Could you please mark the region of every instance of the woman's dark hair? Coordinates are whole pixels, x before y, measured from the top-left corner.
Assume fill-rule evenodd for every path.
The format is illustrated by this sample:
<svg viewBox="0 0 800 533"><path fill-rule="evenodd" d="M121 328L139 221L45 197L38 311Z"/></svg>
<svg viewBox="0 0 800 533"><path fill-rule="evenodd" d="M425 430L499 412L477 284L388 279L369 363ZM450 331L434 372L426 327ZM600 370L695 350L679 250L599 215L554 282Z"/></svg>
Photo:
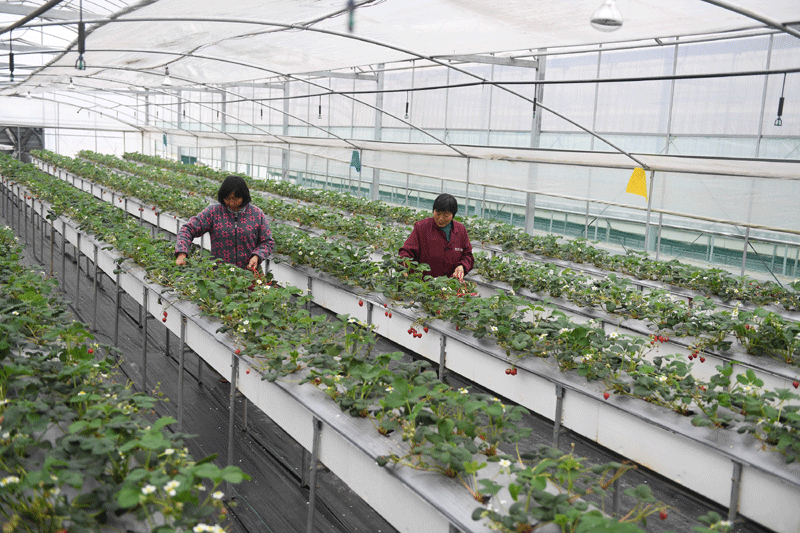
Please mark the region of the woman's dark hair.
<svg viewBox="0 0 800 533"><path fill-rule="evenodd" d="M242 177L235 175L230 175L224 180L219 189L217 197L219 202L222 204L227 197L233 192L235 197L242 198L242 208L251 202L251 198L248 187L245 181Z"/></svg>
<svg viewBox="0 0 800 533"><path fill-rule="evenodd" d="M433 204L433 210L441 212L449 212L454 216L457 214L458 208L457 200L451 194L443 193L436 198Z"/></svg>

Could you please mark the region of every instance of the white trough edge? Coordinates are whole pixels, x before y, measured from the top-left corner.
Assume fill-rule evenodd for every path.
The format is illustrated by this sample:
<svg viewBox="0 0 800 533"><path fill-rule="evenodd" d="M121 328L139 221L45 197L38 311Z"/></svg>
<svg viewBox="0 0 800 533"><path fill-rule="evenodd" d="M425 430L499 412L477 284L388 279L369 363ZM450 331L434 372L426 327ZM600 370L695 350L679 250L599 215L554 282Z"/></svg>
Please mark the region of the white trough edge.
<svg viewBox="0 0 800 533"><path fill-rule="evenodd" d="M684 475L676 472L673 463L683 463L687 454L702 454L709 465L724 457L731 465L736 461L743 465L739 499L739 511L748 518L779 532L800 533L800 506L778 506L779 501L800 501L800 466L786 464L781 455L758 450L758 443L729 431L693 427L689 419L664 408L653 406L641 400L614 396L606 402L625 414L618 419L628 421L628 427L618 432L633 442L642 442L638 437L631 438L639 428L648 427L666 439L672 435L680 436L665 453L652 453L648 446L627 446L624 452L614 449L618 442L610 432L598 430L601 425L619 420L605 417L592 424L580 422L589 412L572 398L574 392L586 398L599 409L604 405L600 390L594 389L582 379L565 374L541 361L524 360L515 364L523 372L513 378L499 374L499 368L507 368L509 359L494 346L454 331L448 324L436 321L428 332L446 338L447 345L445 367L551 420L555 418L555 394L549 402L540 398L538 389L543 382L550 382L550 391L559 386L565 388L562 418L563 425L678 483L727 507L733 484L729 469L716 470L708 475ZM406 331L416 318L409 311L398 308L391 309L392 319L384 316L382 301L357 295L349 287L341 287L334 298L321 287L338 285L334 278L305 267L294 267L273 261L268 262L270 270L278 281L304 289L310 288L316 304L315 291L321 291L320 298L336 304L330 311L359 318L368 306L358 306L358 300L367 301L373 310L372 319L378 334L416 351L417 346ZM773 494L766 502L762 490L765 482L755 483L756 479L771 480L773 490L783 490L781 495ZM428 359L438 363L440 354L432 355L429 347L416 352ZM507 362L497 365L498 375L486 371L492 358ZM503 381L523 381L520 387L506 386ZM649 416L640 412L643 406L655 410ZM718 443L724 439L728 450ZM525 381L531 376L539 376L531 381Z"/></svg>

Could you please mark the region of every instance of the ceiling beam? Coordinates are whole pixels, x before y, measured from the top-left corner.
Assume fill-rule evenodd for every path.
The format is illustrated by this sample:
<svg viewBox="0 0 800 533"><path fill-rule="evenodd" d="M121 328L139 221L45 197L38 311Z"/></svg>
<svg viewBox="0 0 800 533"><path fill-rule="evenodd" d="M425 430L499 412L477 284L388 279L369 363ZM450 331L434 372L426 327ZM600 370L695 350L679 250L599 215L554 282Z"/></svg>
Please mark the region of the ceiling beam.
<svg viewBox="0 0 800 533"><path fill-rule="evenodd" d="M366 81L373 81L377 82L378 76L369 74L351 73L327 71L318 71L312 72L304 73L305 76L318 76L331 78L352 79Z"/></svg>
<svg viewBox="0 0 800 533"><path fill-rule="evenodd" d="M467 55L458 55L434 56L439 60L458 61L470 63L482 63L525 68L538 68L538 60L527 60L490 56L475 54L469 54Z"/></svg>
<svg viewBox="0 0 800 533"><path fill-rule="evenodd" d="M0 5L0 13L5 14L20 15L24 16L29 15L37 9L35 6L27 6L16 4L12 4L5 2ZM64 20L71 20L75 18L78 13L76 11L60 9L51 9L44 13L39 17L43 19Z"/></svg>
<svg viewBox="0 0 800 533"><path fill-rule="evenodd" d="M37 45L20 44L14 43L12 49L15 54L31 52L38 53L49 53L62 52L65 50L51 47L48 47ZM0 43L0 51L5 52L9 51L9 44L6 40Z"/></svg>

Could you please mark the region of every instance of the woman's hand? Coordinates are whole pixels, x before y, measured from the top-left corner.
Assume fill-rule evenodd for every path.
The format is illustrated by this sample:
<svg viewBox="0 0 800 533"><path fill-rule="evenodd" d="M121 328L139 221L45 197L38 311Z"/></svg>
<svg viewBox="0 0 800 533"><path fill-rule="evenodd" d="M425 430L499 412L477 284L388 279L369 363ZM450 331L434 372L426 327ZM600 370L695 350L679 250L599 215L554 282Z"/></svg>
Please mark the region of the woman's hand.
<svg viewBox="0 0 800 533"><path fill-rule="evenodd" d="M256 272L256 270L259 264L259 259L260 259L257 255L253 255L250 259L247 266L247 269L251 271Z"/></svg>
<svg viewBox="0 0 800 533"><path fill-rule="evenodd" d="M463 265L458 265L460 266L457 266L454 272L451 277L452 277L460 281L463 281L464 277L465 274Z"/></svg>
<svg viewBox="0 0 800 533"><path fill-rule="evenodd" d="M185 253L179 253L176 257L176 262L175 260L176 265L181 266L185 265L186 261L186 257L187 257Z"/></svg>

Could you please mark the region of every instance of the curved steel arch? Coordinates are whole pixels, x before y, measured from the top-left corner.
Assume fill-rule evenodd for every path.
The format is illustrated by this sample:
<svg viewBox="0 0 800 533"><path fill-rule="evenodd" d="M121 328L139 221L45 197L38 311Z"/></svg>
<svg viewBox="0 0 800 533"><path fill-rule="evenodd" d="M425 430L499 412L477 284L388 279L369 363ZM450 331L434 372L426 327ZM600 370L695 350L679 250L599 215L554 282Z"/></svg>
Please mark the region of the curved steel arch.
<svg viewBox="0 0 800 533"><path fill-rule="evenodd" d="M403 53L418 59L424 59L444 67L449 68L498 88L520 98L553 114L607 144L636 163L643 168L649 169L648 166L629 153L597 133L538 102L504 86L500 83L490 80L441 60L395 45L353 34L330 30L310 27L298 24L230 18L200 17L136 17L107 19L99 22L103 25L113 22L199 22L214 23L245 24L264 26L272 26L289 30L298 30L324 34L342 38L355 40ZM439 141L464 157L469 157L451 145L443 141ZM56 23L47 23L43 25L61 25L75 23L70 21ZM285 74L262 69L280 76L290 76L296 79L293 74ZM50 62L56 61L69 52L65 52ZM221 61L232 63L227 58ZM405 123L401 118L393 117ZM168 52L154 52L150 53L170 53ZM179 54L185 56L190 54ZM432 137L430 133L424 132Z"/></svg>

